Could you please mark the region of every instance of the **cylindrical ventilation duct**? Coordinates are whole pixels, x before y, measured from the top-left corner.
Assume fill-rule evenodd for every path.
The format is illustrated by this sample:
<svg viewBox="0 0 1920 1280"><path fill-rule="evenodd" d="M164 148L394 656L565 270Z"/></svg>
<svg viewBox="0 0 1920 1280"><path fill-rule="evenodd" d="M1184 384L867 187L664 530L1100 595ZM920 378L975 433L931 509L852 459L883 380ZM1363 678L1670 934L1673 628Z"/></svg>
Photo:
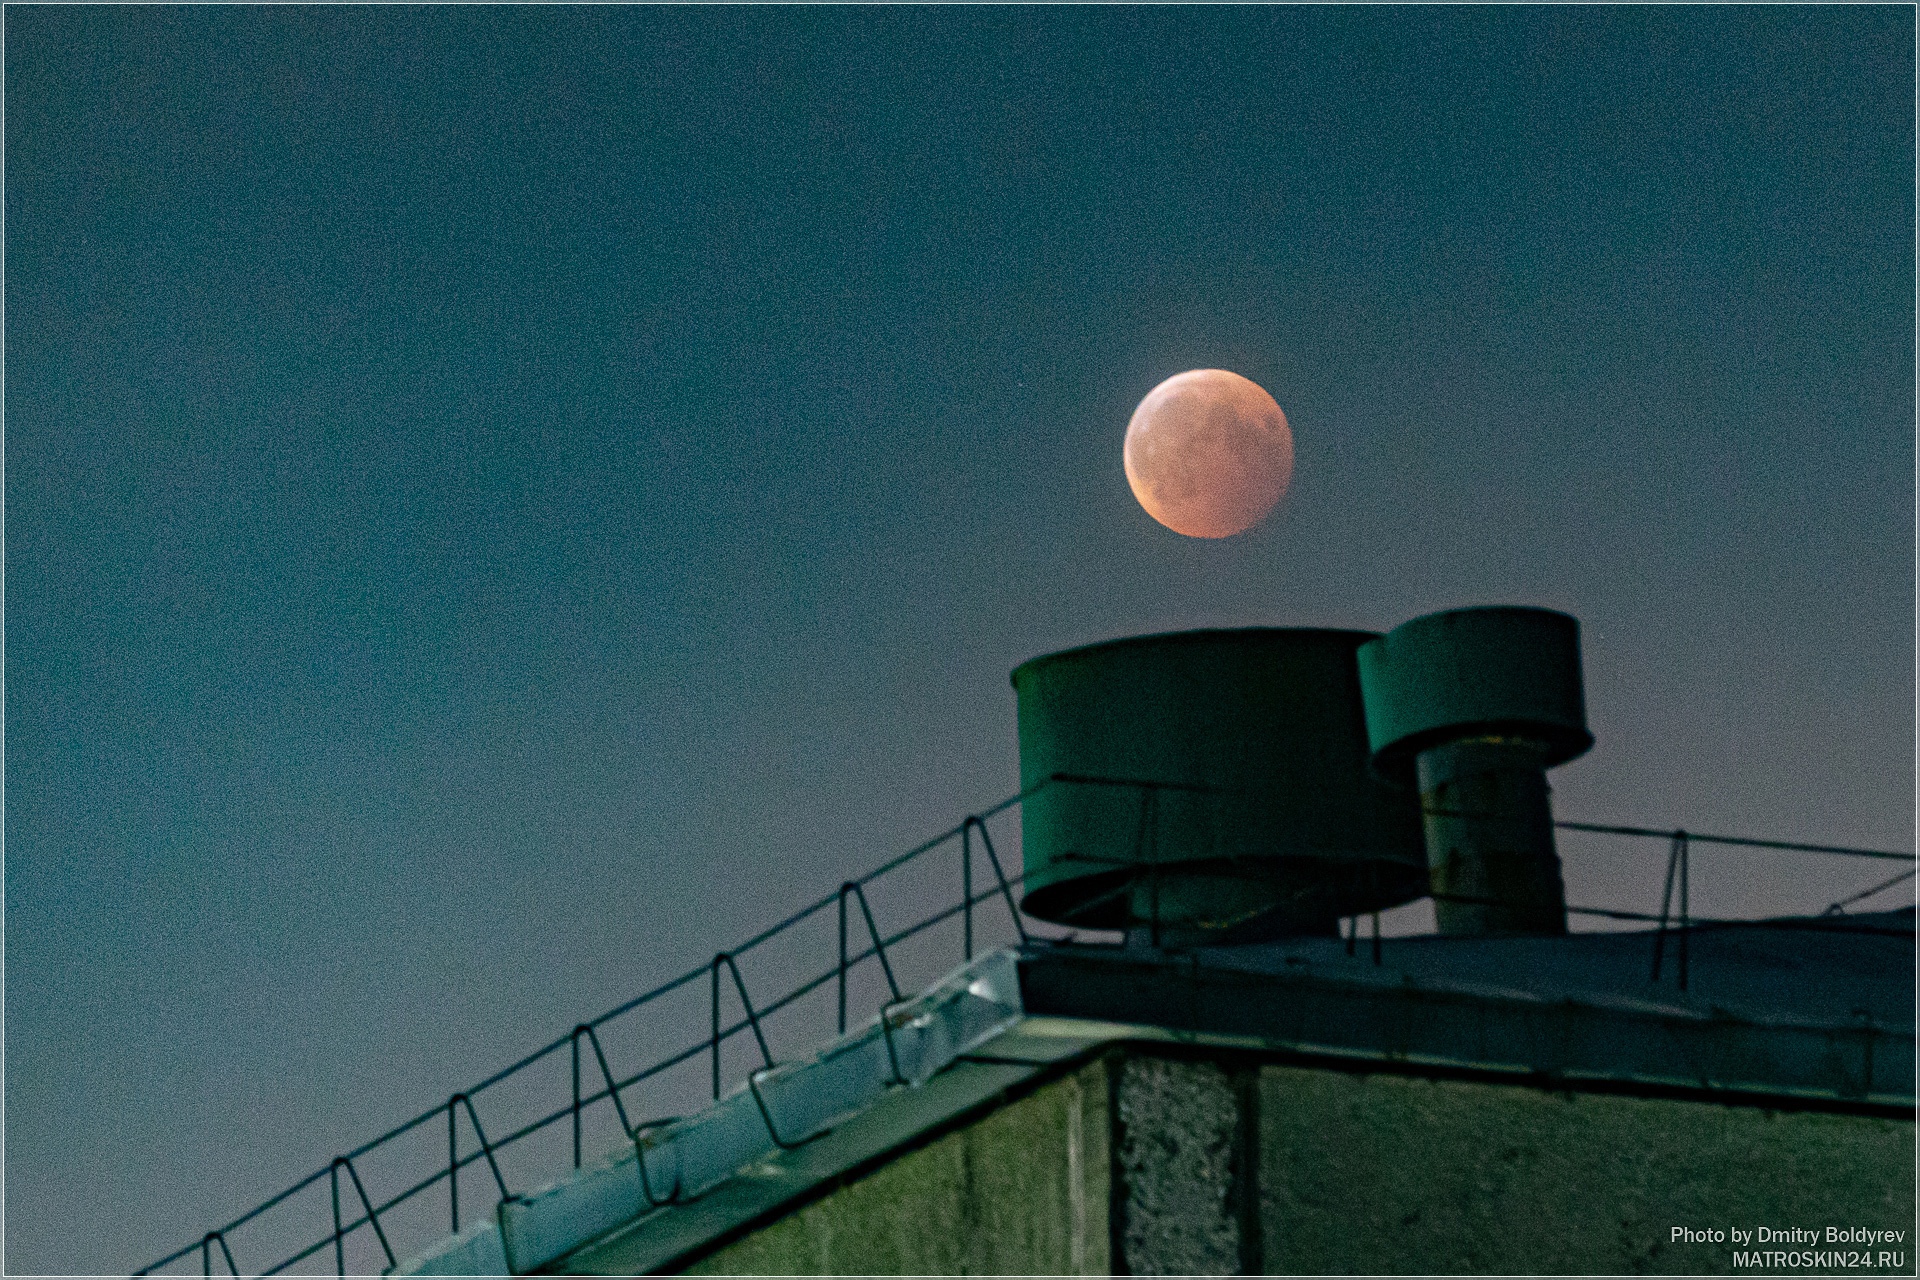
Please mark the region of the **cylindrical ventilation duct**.
<svg viewBox="0 0 1920 1280"><path fill-rule="evenodd" d="M1564 934L1565 898L1544 771L1586 752L1594 740L1586 728L1576 620L1564 614L1544 609L1500 607L1456 610L1420 617L1359 648L1358 661L1369 739L1380 774L1420 793L1438 929L1444 934Z"/></svg>
<svg viewBox="0 0 1920 1280"><path fill-rule="evenodd" d="M1158 945L1242 942L1306 932L1332 932L1338 918L1407 902L1427 892L1418 810L1410 794L1381 782L1371 771L1354 652L1372 633L1310 629L1203 630L1122 640L1036 658L1015 670L1022 783L1025 910L1040 918L1080 927L1140 931Z"/></svg>

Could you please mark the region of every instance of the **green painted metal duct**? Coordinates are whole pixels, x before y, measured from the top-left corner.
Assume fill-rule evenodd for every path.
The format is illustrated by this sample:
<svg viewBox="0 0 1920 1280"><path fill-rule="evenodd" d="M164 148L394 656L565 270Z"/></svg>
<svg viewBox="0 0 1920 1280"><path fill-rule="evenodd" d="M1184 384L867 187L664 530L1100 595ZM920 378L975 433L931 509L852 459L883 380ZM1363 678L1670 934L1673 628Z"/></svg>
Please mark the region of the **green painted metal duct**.
<svg viewBox="0 0 1920 1280"><path fill-rule="evenodd" d="M1417 806L1412 795L1372 775L1354 651L1374 634L1330 629L1203 630L1122 640L1036 658L1014 670L1023 789L1039 788L1023 804L1025 909L1039 918L1085 927L1151 930L1156 942L1228 942L1331 929L1337 917L1379 909L1420 897L1427 888Z"/></svg>
<svg viewBox="0 0 1920 1280"><path fill-rule="evenodd" d="M1585 723L1576 620L1564 614L1542 609L1495 607L1449 611L1418 618L1359 648L1358 666L1375 766L1393 781L1416 785L1421 802L1437 927L1445 934L1558 934L1566 932L1564 891L1544 770L1583 753L1594 741Z"/></svg>
<svg viewBox="0 0 1920 1280"><path fill-rule="evenodd" d="M1419 617L1360 647L1357 656L1369 739L1378 768L1401 781L1412 781L1414 756L1430 745L1467 736L1521 736L1543 744L1546 766L1558 765L1585 752L1594 742L1585 721L1577 620L1563 613L1531 607L1484 607L1449 611Z"/></svg>

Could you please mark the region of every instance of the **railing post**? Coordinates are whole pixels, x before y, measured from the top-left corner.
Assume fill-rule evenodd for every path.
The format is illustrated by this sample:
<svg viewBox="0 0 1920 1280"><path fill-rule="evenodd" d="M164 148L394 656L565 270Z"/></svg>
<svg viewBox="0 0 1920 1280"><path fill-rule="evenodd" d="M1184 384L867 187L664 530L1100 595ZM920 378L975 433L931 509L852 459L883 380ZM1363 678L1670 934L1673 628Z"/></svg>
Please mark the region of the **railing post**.
<svg viewBox="0 0 1920 1280"><path fill-rule="evenodd" d="M1673 891L1684 841L1684 832L1675 830L1670 839L1670 852L1661 902L1659 921L1656 932L1650 982L1658 982L1662 969L1665 940Z"/></svg>
<svg viewBox="0 0 1920 1280"><path fill-rule="evenodd" d="M575 1028L576 1050L578 1037L584 1035L591 1045L607 1086L607 1093L614 1107L623 1132L628 1139L632 1140L637 1132L630 1120L621 1099L618 1086L603 1048L592 1025L582 1023Z"/></svg>
<svg viewBox="0 0 1920 1280"><path fill-rule="evenodd" d="M208 1231L203 1238L201 1244L204 1277L211 1277L211 1245L216 1242L219 1244L223 1257L231 1275L237 1278L240 1274L230 1248L227 1243L222 1231Z"/></svg>
<svg viewBox="0 0 1920 1280"><path fill-rule="evenodd" d="M1690 906L1689 901L1689 842L1685 830L1676 831L1676 840L1679 852L1680 904L1681 933L1679 939L1678 968L1678 984L1681 991L1688 990L1689 977Z"/></svg>
<svg viewBox="0 0 1920 1280"><path fill-rule="evenodd" d="M758 1015L750 999L736 961L731 953L722 953L734 982L735 988L749 1027L762 1054L764 1067L771 1068L776 1065L770 1053L770 1048L760 1024Z"/></svg>
<svg viewBox="0 0 1920 1280"><path fill-rule="evenodd" d="M1382 947L1380 929L1380 913L1376 911L1371 914L1372 963L1376 966L1382 965Z"/></svg>
<svg viewBox="0 0 1920 1280"><path fill-rule="evenodd" d="M345 1278L344 1252L339 1194L338 1176L339 1164L337 1159L329 1168L333 1223L333 1241L336 1258L336 1277Z"/></svg>
<svg viewBox="0 0 1920 1280"><path fill-rule="evenodd" d="M847 884L843 882L838 897L838 1003L837 1028L840 1035L846 1032L848 956L847 951L847 912L846 908Z"/></svg>
<svg viewBox="0 0 1920 1280"><path fill-rule="evenodd" d="M716 1101L720 1095L721 1062L720 1009L720 971L721 955L716 955L710 966L711 1025L710 1038L711 1066L711 1086L712 1096Z"/></svg>
<svg viewBox="0 0 1920 1280"><path fill-rule="evenodd" d="M720 1087L720 1067L721 1029L719 992L720 988L719 974L721 965L725 964L731 974L748 1025L761 1052L764 1066L770 1068L775 1065L770 1049L747 991L735 958L730 952L718 952L711 964L711 1036L713 1097L718 1100Z"/></svg>
<svg viewBox="0 0 1920 1280"><path fill-rule="evenodd" d="M963 944L963 962L970 962L973 954L973 903L971 861L971 829L963 823L962 832Z"/></svg>
<svg viewBox="0 0 1920 1280"><path fill-rule="evenodd" d="M508 1190L491 1145L486 1137L470 1095L462 1092L451 1095L448 1105L450 1120L449 1126L450 1158L453 1152L454 1131L451 1117L455 1106L461 1104L465 1105L470 1121L500 1193L501 1203L511 1199L512 1195ZM457 1162L452 1169L457 1178Z"/></svg>
<svg viewBox="0 0 1920 1280"><path fill-rule="evenodd" d="M448 1171L451 1226L452 1234L459 1235L458 1177L459 1165L457 1150L457 1136L455 1106L455 1100L451 1097L447 1105Z"/></svg>
<svg viewBox="0 0 1920 1280"><path fill-rule="evenodd" d="M983 820L977 815L969 815L964 825L978 830L1003 897L1007 905L1012 921L1022 946L1029 941L1009 884Z"/></svg>
<svg viewBox="0 0 1920 1280"><path fill-rule="evenodd" d="M350 1157L341 1156L333 1161L336 1213L336 1225L338 1217L337 1169L342 1166L346 1168L363 1208L365 1218L387 1258L389 1267L397 1266L397 1259L381 1225L371 1199Z"/></svg>
<svg viewBox="0 0 1920 1280"><path fill-rule="evenodd" d="M571 1120L574 1169L580 1169L582 1162L581 1102L580 1053L579 1045L582 1027L577 1025L570 1036L571 1060L571 1085L572 1089Z"/></svg>
<svg viewBox="0 0 1920 1280"><path fill-rule="evenodd" d="M879 961L894 1001L901 999L902 993L885 950L885 943L877 928L876 922L862 888L858 882L847 882L842 889L843 898L849 892L857 898L873 944L873 951ZM745 997L743 988L742 997L744 1003Z"/></svg>

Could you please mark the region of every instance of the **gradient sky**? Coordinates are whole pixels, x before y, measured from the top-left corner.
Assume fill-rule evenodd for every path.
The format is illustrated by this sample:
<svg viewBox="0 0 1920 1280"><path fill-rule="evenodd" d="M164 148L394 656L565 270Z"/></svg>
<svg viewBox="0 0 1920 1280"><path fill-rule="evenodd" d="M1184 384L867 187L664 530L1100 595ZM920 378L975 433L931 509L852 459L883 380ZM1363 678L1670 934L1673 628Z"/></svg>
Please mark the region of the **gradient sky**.
<svg viewBox="0 0 1920 1280"><path fill-rule="evenodd" d="M5 1264L9 1272L127 1270L191 1239L359 1141L1017 786L1010 668L1034 654L1126 634L1224 624L1390 626L1429 610L1486 602L1551 605L1582 619L1594 751L1554 775L1558 816L1911 849L1914 777L1914 11L1908 7L827 9L77 7L5 10L6 631ZM1297 435L1295 485L1277 516L1236 540L1183 540L1139 510L1120 469L1128 413L1161 378L1196 365L1241 371L1280 400ZM1812 911L1874 879L1878 866L1698 853L1697 911ZM1570 894L1638 910L1658 904L1657 859L1566 843Z"/></svg>

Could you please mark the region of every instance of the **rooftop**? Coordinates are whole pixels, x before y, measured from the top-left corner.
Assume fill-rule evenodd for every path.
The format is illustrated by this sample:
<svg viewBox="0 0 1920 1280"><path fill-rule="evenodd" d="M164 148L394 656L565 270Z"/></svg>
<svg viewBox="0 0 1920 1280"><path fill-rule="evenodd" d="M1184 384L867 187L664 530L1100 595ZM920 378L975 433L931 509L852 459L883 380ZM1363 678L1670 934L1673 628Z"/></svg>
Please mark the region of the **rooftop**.
<svg viewBox="0 0 1920 1280"><path fill-rule="evenodd" d="M724 1236L1026 1084L1108 1045L1145 1042L1214 1046L1355 1068L1516 1079L1535 1086L1691 1096L1739 1105L1911 1116L1914 1105L1914 915L1911 909L1849 918L1807 917L1688 928L1692 981L1686 993L1650 978L1656 931L1541 939L1405 937L1372 942L1319 939L1172 953L1139 947L1037 942L988 954L803 1060L761 1071L703 1113L647 1133L603 1162L505 1205L497 1222L487 1221L402 1265L400 1274L644 1273L667 1268Z"/></svg>
<svg viewBox="0 0 1920 1280"><path fill-rule="evenodd" d="M1727 922L1599 908L1569 909L1612 930L1555 937L1369 937L1361 916L1344 922L1344 936L1166 949L1075 936L1024 916L995 838L1017 795L813 902L750 940L556 1039L146 1268L276 1275L330 1260L338 1273L440 1274L661 1269L974 1112L1116 1044L1199 1045L1366 1071L1460 1073L1551 1088L1673 1094L1776 1109L1807 1108L1912 1118L1914 1105L1913 909ZM1656 837L1677 846L1667 865L1685 881L1684 845L1718 838L1560 822L1586 839ZM642 1097L657 1106L675 1072L702 1092L669 1121L635 1113ZM1911 855L1790 845L1783 847L1903 862L1884 890L1910 879ZM964 894L902 928L883 930L902 910L924 911L957 878ZM701 1030L659 1020L673 999L699 1000ZM524 1084L573 1060L571 1094ZM837 925L837 946L817 971L805 954ZM654 1056L635 1068L619 1037L634 1031ZM939 973L945 947L966 963L922 986L913 973ZM736 1067L743 1047L758 1065L743 1077ZM887 1016L857 1019L885 999Z"/></svg>

